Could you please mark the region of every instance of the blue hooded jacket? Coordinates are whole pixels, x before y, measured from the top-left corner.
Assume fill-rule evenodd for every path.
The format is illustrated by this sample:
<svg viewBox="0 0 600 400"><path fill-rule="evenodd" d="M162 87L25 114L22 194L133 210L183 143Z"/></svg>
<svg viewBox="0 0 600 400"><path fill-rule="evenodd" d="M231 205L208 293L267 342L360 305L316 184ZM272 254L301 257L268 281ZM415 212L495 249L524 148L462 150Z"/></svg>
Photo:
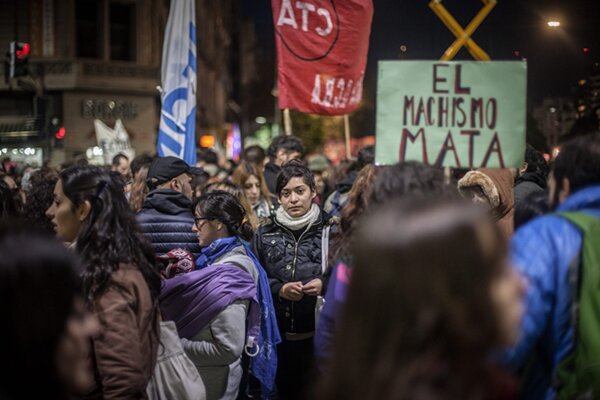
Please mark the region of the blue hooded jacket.
<svg viewBox="0 0 600 400"><path fill-rule="evenodd" d="M569 265L580 252L582 247L582 235L578 229L564 218L551 214L535 219L518 230L511 241L512 263L527 281L527 290L525 298L525 314L521 323L521 331L518 343L503 355L503 362L513 370L525 369L527 380L524 384L522 397L528 399L555 399L555 391L552 385L552 380L555 369L563 358L570 352L573 346L573 331L571 323L571 290L569 286ZM600 217L600 185L594 185L579 190L570 196L557 208L557 212L580 211Z"/></svg>

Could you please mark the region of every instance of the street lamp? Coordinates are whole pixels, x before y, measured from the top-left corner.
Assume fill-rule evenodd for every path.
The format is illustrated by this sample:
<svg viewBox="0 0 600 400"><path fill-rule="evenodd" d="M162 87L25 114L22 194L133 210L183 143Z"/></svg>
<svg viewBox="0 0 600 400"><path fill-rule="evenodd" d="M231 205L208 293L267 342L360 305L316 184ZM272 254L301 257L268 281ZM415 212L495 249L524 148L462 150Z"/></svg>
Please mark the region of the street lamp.
<svg viewBox="0 0 600 400"><path fill-rule="evenodd" d="M547 23L548 27L552 28L556 28L560 27L561 24L560 21L556 20L549 20Z"/></svg>

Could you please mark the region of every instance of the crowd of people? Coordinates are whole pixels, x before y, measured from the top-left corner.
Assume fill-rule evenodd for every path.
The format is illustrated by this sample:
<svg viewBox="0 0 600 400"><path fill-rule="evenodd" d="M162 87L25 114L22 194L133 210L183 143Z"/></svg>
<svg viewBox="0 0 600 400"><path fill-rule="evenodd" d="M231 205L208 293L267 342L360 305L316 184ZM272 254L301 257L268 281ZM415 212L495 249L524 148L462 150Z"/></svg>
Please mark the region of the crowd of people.
<svg viewBox="0 0 600 400"><path fill-rule="evenodd" d="M4 161L0 181L0 308L4 326L0 333L0 353L10 365L0 377L0 399L314 399L600 399L600 296L597 292L600 256L600 133L591 133L564 144L557 158L550 163L529 145L520 169L446 170L416 162L375 165L373 147L364 147L353 160L334 166L321 154L308 155L297 136L277 136L266 151L257 145L246 148L237 164L205 148L198 153L198 165L192 166L177 158L142 155L131 160L119 153L108 167L81 164L36 168Z"/></svg>

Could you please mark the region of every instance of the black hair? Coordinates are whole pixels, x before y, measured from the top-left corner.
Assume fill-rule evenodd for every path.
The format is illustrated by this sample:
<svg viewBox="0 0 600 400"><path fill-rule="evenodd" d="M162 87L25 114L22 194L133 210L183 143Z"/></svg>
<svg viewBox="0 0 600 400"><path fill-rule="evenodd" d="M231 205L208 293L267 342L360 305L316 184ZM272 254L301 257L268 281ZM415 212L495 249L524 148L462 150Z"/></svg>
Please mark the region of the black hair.
<svg viewBox="0 0 600 400"><path fill-rule="evenodd" d="M132 176L135 180L136 175L137 175L141 168L145 166L149 168L151 164L154 159L155 158L147 154L143 154L136 157L131 161L130 166Z"/></svg>
<svg viewBox="0 0 600 400"><path fill-rule="evenodd" d="M117 167L121 162L123 160L129 161L129 158L125 155L121 153L119 153L113 157L112 162L112 166Z"/></svg>
<svg viewBox="0 0 600 400"><path fill-rule="evenodd" d="M557 188L555 195L557 195L565 177L569 182L570 193L573 193L587 186L595 184L600 184L600 132L591 134L574 139L564 144L561 148L561 150L553 165L552 173L556 182Z"/></svg>
<svg viewBox="0 0 600 400"><path fill-rule="evenodd" d="M198 150L197 157L198 161L203 161L207 164L219 165L218 164L218 157L217 153L210 149L205 148Z"/></svg>
<svg viewBox="0 0 600 400"><path fill-rule="evenodd" d="M245 209L235 196L225 191L217 190L203 195L196 200L193 207L194 210L200 210L204 218L211 220L217 220L225 225L230 235L238 237L248 241L252 239L254 233Z"/></svg>
<svg viewBox="0 0 600 400"><path fill-rule="evenodd" d="M525 161L527 164L527 168L526 172L532 173L536 173L540 175L545 179L548 175L548 165L542 153L537 150L531 145L527 144L525 152Z"/></svg>
<svg viewBox="0 0 600 400"><path fill-rule="evenodd" d="M299 177L302 178L304 183L309 187L312 192L316 191L316 185L313 173L301 162L297 160L292 160L283 165L277 177L276 186L276 191L278 196L280 195L282 190L289 182L293 178Z"/></svg>
<svg viewBox="0 0 600 400"><path fill-rule="evenodd" d="M281 148L287 152L298 152L303 156L305 152L305 148L302 142L299 138L295 136L291 136L281 135L274 138L267 151L268 155L273 161L277 154Z"/></svg>
<svg viewBox="0 0 600 400"><path fill-rule="evenodd" d="M384 166L375 179L374 189L371 195L370 203L374 205L385 203L391 199L404 197L417 198L423 198L441 196L453 197L458 195L455 189L445 184L442 170L416 161L408 161L398 163L392 166Z"/></svg>
<svg viewBox="0 0 600 400"><path fill-rule="evenodd" d="M154 266L154 252L139 230L135 217L128 204L121 186L104 170L96 166L74 166L62 172L60 176L64 192L75 208L88 200L91 205L90 213L82 224L77 239L77 251L81 255L84 266L82 270L83 290L86 301L91 304L111 285L111 274L119 268L119 263L130 263L136 266L143 276L149 288L153 302L157 308L160 285L160 278Z"/></svg>
<svg viewBox="0 0 600 400"><path fill-rule="evenodd" d="M74 303L80 289L76 258L60 243L53 238L16 232L12 226L5 236L0 233L0 305L3 327L0 331L0 353L5 360L10 360L11 365L0 374L0 398L22 398L24 391L32 398L66 399L65 386L57 374L57 348L66 328L66 323L73 310ZM31 384L31 377L35 377L35 385Z"/></svg>
<svg viewBox="0 0 600 400"><path fill-rule="evenodd" d="M525 224L536 217L546 214L550 211L550 207L548 195L545 191L537 191L531 193L525 197L515 206L514 217L514 226L515 230L519 227Z"/></svg>
<svg viewBox="0 0 600 400"><path fill-rule="evenodd" d="M210 179L210 175L207 172L204 171L197 173L194 174L190 183L194 196L196 196L197 191L200 190L200 192L204 192L205 189Z"/></svg>
<svg viewBox="0 0 600 400"><path fill-rule="evenodd" d="M27 200L24 207L23 218L28 226L41 232L52 234L54 233L54 228L52 222L46 215L46 210L51 206L53 199L53 193L58 177L50 174L45 176L40 176L32 186L31 190L27 194Z"/></svg>
<svg viewBox="0 0 600 400"><path fill-rule="evenodd" d="M359 170L363 168L365 166L369 164L374 164L375 158L375 147L371 145L362 148L358 153L357 162L357 166Z"/></svg>
<svg viewBox="0 0 600 400"><path fill-rule="evenodd" d="M266 153L264 149L257 145L253 145L244 149L243 156L244 161L245 161L259 165L262 165L266 157Z"/></svg>
<svg viewBox="0 0 600 400"><path fill-rule="evenodd" d="M13 191L9 187L7 183L0 179L0 220L4 219L17 217L19 215L18 208Z"/></svg>

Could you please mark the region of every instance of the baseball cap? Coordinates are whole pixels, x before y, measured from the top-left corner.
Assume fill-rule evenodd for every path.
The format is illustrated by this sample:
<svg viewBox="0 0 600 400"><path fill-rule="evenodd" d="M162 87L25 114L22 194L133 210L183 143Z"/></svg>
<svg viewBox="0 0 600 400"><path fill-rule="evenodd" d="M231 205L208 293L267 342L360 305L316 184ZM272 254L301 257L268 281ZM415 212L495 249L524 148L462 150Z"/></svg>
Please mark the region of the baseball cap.
<svg viewBox="0 0 600 400"><path fill-rule="evenodd" d="M147 183L150 188L153 188L170 180L182 174L187 173L193 175L202 171L200 170L202 169L189 166L186 162L176 157L170 156L156 158L150 166L148 172Z"/></svg>

